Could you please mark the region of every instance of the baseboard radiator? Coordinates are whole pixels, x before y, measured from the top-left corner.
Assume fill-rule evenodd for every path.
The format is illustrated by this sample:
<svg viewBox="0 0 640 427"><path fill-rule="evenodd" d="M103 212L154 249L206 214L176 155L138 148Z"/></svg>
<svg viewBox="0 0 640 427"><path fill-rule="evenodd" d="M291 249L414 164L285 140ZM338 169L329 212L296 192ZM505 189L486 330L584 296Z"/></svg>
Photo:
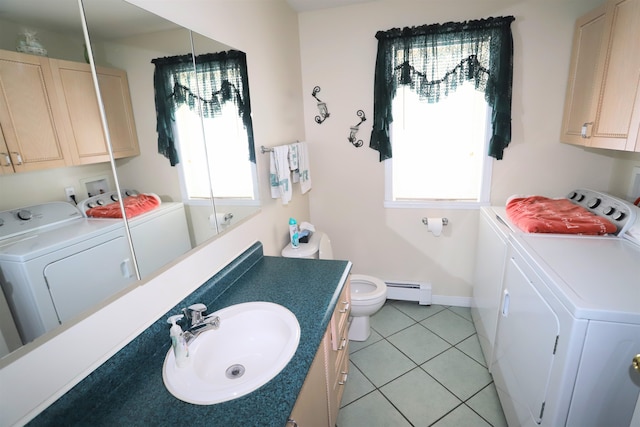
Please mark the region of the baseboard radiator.
<svg viewBox="0 0 640 427"><path fill-rule="evenodd" d="M387 299L409 301L418 301L420 305L432 305L432 288L430 283L408 282L404 282L386 281L387 289Z"/></svg>

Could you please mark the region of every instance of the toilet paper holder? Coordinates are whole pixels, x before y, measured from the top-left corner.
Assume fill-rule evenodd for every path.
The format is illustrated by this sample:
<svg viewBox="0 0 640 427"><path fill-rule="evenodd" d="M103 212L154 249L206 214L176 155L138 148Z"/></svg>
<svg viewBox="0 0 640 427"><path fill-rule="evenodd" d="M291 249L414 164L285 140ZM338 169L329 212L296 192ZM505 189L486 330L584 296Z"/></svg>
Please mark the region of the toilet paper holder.
<svg viewBox="0 0 640 427"><path fill-rule="evenodd" d="M448 219L449 218L444 217L446 218L442 218L442 224L443 226L447 226L449 222ZM422 221L423 224L428 226L428 218L423 216Z"/></svg>

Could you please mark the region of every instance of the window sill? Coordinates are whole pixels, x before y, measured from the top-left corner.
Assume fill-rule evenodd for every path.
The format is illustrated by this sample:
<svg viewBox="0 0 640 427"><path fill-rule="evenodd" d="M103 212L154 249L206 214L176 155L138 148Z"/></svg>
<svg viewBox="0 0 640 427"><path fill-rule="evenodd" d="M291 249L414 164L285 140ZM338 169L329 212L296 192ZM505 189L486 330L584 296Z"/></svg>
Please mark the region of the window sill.
<svg viewBox="0 0 640 427"><path fill-rule="evenodd" d="M417 200L407 201L391 201L385 200L384 204L384 208L397 209L436 209L459 210L476 210L483 206L489 206L490 202L452 201L454 200L432 201L421 201Z"/></svg>

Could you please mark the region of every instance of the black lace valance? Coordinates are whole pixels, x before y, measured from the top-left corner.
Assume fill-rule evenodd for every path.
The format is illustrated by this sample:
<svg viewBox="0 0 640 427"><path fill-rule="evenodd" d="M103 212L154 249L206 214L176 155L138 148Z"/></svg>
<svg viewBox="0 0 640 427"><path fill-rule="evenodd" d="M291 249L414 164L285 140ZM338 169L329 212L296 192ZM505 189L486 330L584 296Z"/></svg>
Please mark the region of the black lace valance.
<svg viewBox="0 0 640 427"><path fill-rule="evenodd" d="M255 162L255 151L253 137L246 59L245 52L231 50L224 52L199 55L194 58L190 54L170 57L158 58L151 61L155 64L154 80L156 109L157 117L158 151L170 160L171 165L175 166L179 161L173 133L173 122L175 122L175 112L180 105L187 105L195 111L201 111L204 118L215 117L221 113L223 103L232 102L237 106L237 111L247 131L250 161Z"/></svg>
<svg viewBox="0 0 640 427"><path fill-rule="evenodd" d="M488 154L500 160L511 139L511 105L513 54L513 44L510 25L515 18L510 16L455 23L436 24L400 29L396 28L375 34L378 41L374 89L374 116L370 147L380 152L380 161L393 157L388 130L393 119L391 105L399 85L408 85L426 102L436 102L456 90L459 85L469 81L473 82L476 89L485 93L485 98L492 109L492 133Z"/></svg>

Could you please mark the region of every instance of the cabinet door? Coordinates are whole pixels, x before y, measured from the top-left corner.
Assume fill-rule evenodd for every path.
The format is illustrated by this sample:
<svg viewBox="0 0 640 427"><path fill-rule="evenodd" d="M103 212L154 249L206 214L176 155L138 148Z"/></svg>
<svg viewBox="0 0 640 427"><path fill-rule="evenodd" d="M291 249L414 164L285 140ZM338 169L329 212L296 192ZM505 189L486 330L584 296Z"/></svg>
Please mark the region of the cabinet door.
<svg viewBox="0 0 640 427"><path fill-rule="evenodd" d="M100 89L108 124L114 156L116 158L130 157L140 154L133 114L128 81L125 71L121 70L98 67L97 71Z"/></svg>
<svg viewBox="0 0 640 427"><path fill-rule="evenodd" d="M333 426L336 422L341 401L348 376L349 368L348 318L350 314L351 297L350 286L350 278L348 278L343 288L331 319L329 328L330 332L325 348L327 385L328 397L329 424Z"/></svg>
<svg viewBox="0 0 640 427"><path fill-rule="evenodd" d="M67 166L71 163L65 146L63 124L64 122L55 92L48 58L7 51L0 51L0 124L5 142L15 172L28 171Z"/></svg>
<svg viewBox="0 0 640 427"><path fill-rule="evenodd" d="M70 139L74 164L88 164L109 161L109 154L103 129L98 102L89 65L80 63L60 60L51 60L53 74L63 106L67 113L66 129ZM110 135L114 157L120 158L139 154L126 75L123 71L98 68L98 78Z"/></svg>
<svg viewBox="0 0 640 427"><path fill-rule="evenodd" d="M580 145L587 145L586 134L583 134L583 126L592 126L591 110L593 101L597 95L597 87L593 84L596 80L596 72L605 25L605 15L606 7L603 5L577 20L574 31L572 54L564 110L561 137L562 142ZM588 131L585 127L584 132Z"/></svg>
<svg viewBox="0 0 640 427"><path fill-rule="evenodd" d="M10 174L14 173L14 171L9 151L4 138L2 129L0 126L0 175L6 174Z"/></svg>
<svg viewBox="0 0 640 427"><path fill-rule="evenodd" d="M640 42L640 0L610 0L607 4L604 45L605 57L598 63L597 80L601 86L595 107L594 123L589 146L610 149L634 151L640 123Z"/></svg>
<svg viewBox="0 0 640 427"><path fill-rule="evenodd" d="M329 334L326 333L312 364L296 402L290 417L291 422L286 425L289 427L295 425L300 427L311 426L323 427L329 425L325 370L326 361L324 348L329 345Z"/></svg>

